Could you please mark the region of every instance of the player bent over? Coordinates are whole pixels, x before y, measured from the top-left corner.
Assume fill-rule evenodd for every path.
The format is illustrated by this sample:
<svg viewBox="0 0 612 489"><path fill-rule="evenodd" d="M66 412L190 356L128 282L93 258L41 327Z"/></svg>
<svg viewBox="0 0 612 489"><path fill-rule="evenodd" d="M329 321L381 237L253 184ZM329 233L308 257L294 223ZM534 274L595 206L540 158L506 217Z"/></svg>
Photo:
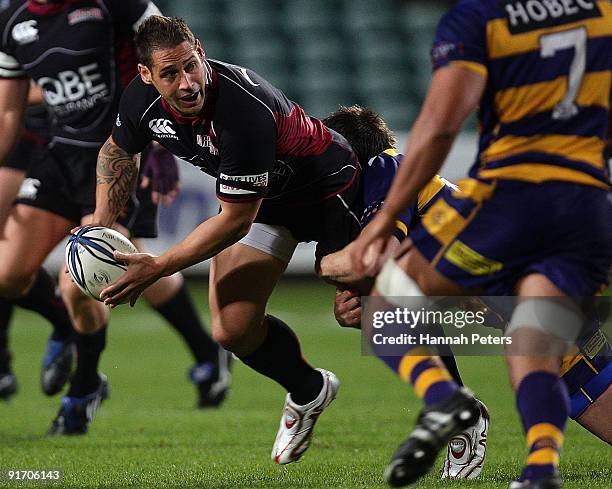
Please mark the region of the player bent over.
<svg viewBox="0 0 612 489"><path fill-rule="evenodd" d="M311 367L304 359L295 333L280 319L266 314L267 301L299 241L316 241L319 256L341 249L355 237L359 228L357 216L359 165L347 141L287 99L284 94L251 70L205 58L201 45L181 19L153 16L142 24L135 39L139 57L140 78L134 79L123 94L114 131L99 153L97 201L94 223L112 225L133 186L139 163L134 156L152 140L216 178L220 213L199 225L190 235L158 257L145 254L115 255L129 266L124 276L102 292L105 303L114 306L127 301L133 304L150 282L212 257L209 298L214 339L254 370L282 385L288 392L272 455L274 462L285 464L299 459L309 445L313 427L319 415L335 397L340 383L332 372Z"/></svg>
<svg viewBox="0 0 612 489"><path fill-rule="evenodd" d="M464 120L478 104L482 130L478 159L466 181L459 182L460 192L445 192L411 232L413 247L397 258L386 263L376 283L383 295L465 295L465 291L483 291L485 295L517 295L520 299L509 325L514 341L507 354L510 377L530 451L520 477L509 486L513 489L552 489L562 487L557 465L570 404L567 389L559 377L561 359L566 352L568 340L575 340L584 322L568 306L596 293L607 280L612 260L612 204L604 150L610 107L610 77L592 75L612 68L597 64L612 48L612 7L609 2L583 2L546 21L515 15L518 7L528 12L522 0L505 9L502 3L463 0L440 21L432 54L435 71L425 104L411 132L410 144L383 207L363 231L350 252L357 271L364 271L365 250L377 254L395 227L395 220L441 166ZM453 382L435 404L426 407L413 432L397 451L385 473L391 485L413 483L431 464L446 438L454 432L444 423L431 423L432 415L460 416L467 408L454 398L458 388ZM542 307L543 315L532 314L532 307ZM579 81L588 77L594 84Z"/></svg>
<svg viewBox="0 0 612 489"><path fill-rule="evenodd" d="M394 148L396 140L383 119L371 109L359 106L342 107L323 120L325 125L343 135L350 143L363 165L362 192L364 197L364 211L361 217L361 226L367 225L383 205L386 194L397 171L402 157ZM359 328L361 319L360 296L370 294L373 281L356 275L351 265L349 252L351 248L350 244L344 249L321 258L320 274L324 279L344 285L336 293L335 313L342 325ZM476 423L449 440L447 453L442 472L442 478L472 479L478 477L484 465L489 424L489 416L486 406L480 401L480 414ZM391 254L396 251L414 224L437 201L443 188L458 189L454 185L437 176L419 193L417 200L404 211L396 223L396 229L386 246L386 253ZM445 365L457 385L463 385L452 350L449 346L439 345L438 350ZM397 374L401 358L381 356L382 360ZM438 326L437 333L444 335L443 330Z"/></svg>

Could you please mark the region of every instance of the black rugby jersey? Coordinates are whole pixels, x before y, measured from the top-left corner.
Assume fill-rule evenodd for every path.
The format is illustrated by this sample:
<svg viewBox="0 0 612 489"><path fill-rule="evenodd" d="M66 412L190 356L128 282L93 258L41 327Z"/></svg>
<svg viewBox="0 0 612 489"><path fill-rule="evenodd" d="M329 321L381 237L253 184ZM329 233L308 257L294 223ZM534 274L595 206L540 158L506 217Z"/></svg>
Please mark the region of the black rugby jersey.
<svg viewBox="0 0 612 489"><path fill-rule="evenodd" d="M337 195L354 182L358 174L358 164L350 146L343 137L324 126L322 122L307 115L300 106L287 99L283 93L253 71L214 60L205 60L206 83L204 108L198 117L185 117L175 112L161 97L155 88L136 77L125 90L121 100L119 113L112 133L115 143L131 154L139 153L151 140L157 141L178 157L200 167L204 172L217 178L217 195L219 199L231 202L257 199L262 197L289 205L307 205Z"/></svg>
<svg viewBox="0 0 612 489"><path fill-rule="evenodd" d="M53 129L54 141L82 146L96 146L104 142L110 133L115 117L121 90L136 73L137 61L131 40L137 27L150 15L160 12L149 0L68 0L41 5L31 0L12 0L7 8L0 12L0 78L31 78L42 88L45 100L54 117L56 124Z"/></svg>
<svg viewBox="0 0 612 489"><path fill-rule="evenodd" d="M52 122L50 115L45 105L35 105L27 108L25 113L24 126L21 137L38 145L46 145L50 139L50 129Z"/></svg>

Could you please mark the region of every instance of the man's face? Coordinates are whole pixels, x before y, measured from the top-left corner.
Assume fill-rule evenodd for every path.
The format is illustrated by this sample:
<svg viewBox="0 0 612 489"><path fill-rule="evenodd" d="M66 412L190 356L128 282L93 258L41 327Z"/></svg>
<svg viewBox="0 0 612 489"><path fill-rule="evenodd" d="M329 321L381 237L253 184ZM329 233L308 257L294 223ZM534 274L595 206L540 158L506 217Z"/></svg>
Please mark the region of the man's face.
<svg viewBox="0 0 612 489"><path fill-rule="evenodd" d="M175 47L155 49L152 53L152 66L150 70L145 66L139 63L139 72L144 82L153 85L172 108L179 113L186 116L193 116L198 114L202 109L204 101L205 73L203 62L204 54L198 40L194 48L186 41Z"/></svg>

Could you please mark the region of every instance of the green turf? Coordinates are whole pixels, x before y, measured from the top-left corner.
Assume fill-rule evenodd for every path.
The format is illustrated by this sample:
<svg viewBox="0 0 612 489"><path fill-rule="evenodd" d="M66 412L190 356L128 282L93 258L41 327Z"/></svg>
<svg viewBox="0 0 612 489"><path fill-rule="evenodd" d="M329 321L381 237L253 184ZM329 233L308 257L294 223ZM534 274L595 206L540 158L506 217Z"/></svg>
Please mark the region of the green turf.
<svg viewBox="0 0 612 489"><path fill-rule="evenodd" d="M235 368L232 395L221 410L201 411L194 410L195 394L185 375L191 361L184 346L156 315L142 305L132 310L126 307L115 310L102 366L111 383L111 398L102 407L87 437L50 439L43 436L58 407L60 398L47 399L38 388L39 365L48 327L35 315L20 311L16 314L12 334L14 364L21 392L8 404L0 404L0 469L60 469L64 471L63 487L146 488L366 488L385 487L381 475L387 459L406 434L419 405L408 391L377 359L360 356L359 333L336 327L331 312L332 289L321 284L284 283L273 298L271 310L292 325L299 334L306 355L313 364L334 370L343 382L338 399L320 419L312 446L301 462L280 468L270 461L270 451L281 412L284 395L281 388L239 364ZM460 358L460 366L466 380L489 406L492 418L486 468L478 481L459 483L440 482L434 473L417 486L428 488L453 487L506 488L509 480L519 472L525 451L521 431L501 358ZM567 488L612 488L610 447L570 422L562 464ZM206 309L205 291L197 288L197 301ZM36 487L22 482L9 487Z"/></svg>

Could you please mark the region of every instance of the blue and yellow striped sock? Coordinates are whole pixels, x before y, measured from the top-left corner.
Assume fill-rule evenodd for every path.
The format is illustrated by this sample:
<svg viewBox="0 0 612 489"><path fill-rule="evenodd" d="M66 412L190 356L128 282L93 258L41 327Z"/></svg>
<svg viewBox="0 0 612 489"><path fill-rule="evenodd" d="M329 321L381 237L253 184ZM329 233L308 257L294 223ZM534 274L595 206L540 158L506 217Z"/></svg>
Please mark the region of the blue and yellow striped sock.
<svg viewBox="0 0 612 489"><path fill-rule="evenodd" d="M434 351L426 347L416 347L402 357L379 356L383 361L406 382L410 383L414 388L416 395L424 400L427 407L449 398L459 387Z"/></svg>
<svg viewBox="0 0 612 489"><path fill-rule="evenodd" d="M548 372L536 371L525 377L520 384L517 393L517 405L526 435L526 440L529 451L526 464L521 476L521 480L535 481L555 472L559 463L559 454L564 438L563 434L569 411L569 397L566 386L557 375Z"/></svg>

